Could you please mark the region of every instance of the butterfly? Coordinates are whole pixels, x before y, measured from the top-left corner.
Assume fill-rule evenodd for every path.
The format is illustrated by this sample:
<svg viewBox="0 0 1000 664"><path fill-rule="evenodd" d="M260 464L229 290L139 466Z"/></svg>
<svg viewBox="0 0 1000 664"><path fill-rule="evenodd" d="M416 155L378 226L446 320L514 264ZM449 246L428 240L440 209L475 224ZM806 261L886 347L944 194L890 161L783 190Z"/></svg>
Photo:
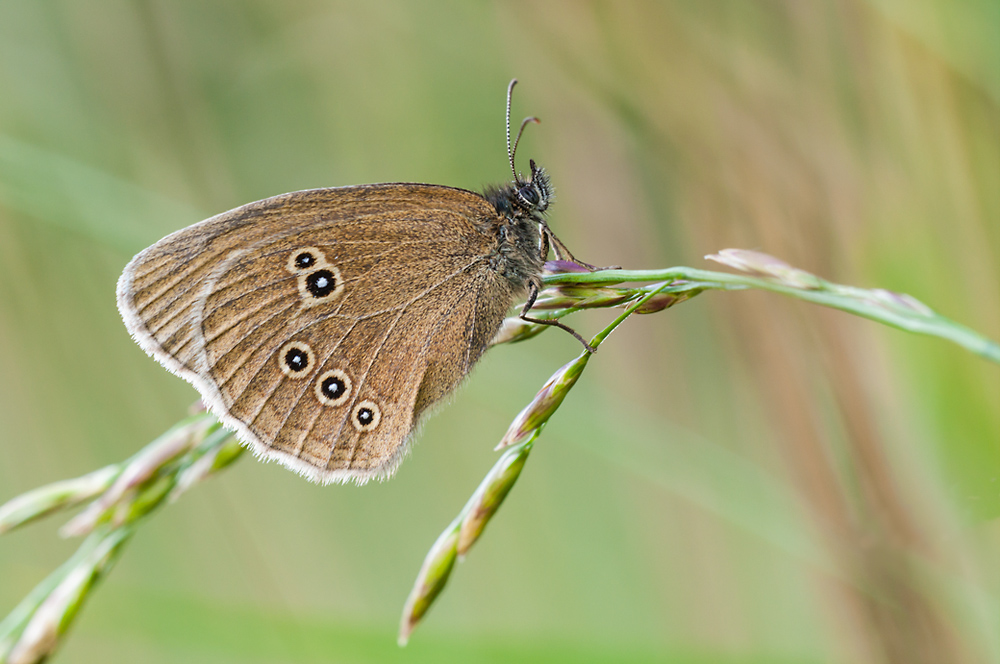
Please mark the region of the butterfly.
<svg viewBox="0 0 1000 664"><path fill-rule="evenodd" d="M413 183L388 183L297 191L243 205L169 235L132 258L118 281L117 302L126 327L141 348L174 373L193 384L210 410L257 456L276 461L314 481L325 483L387 478L395 471L421 418L457 387L492 341L512 305L526 296L521 319L561 327L587 342L562 323L527 316L541 286L540 274L551 245L557 256L573 258L544 219L554 197L548 174L531 159L529 176L521 177L513 164L518 141L531 118L525 119L511 148L510 107L514 79L507 90L507 148L513 181L478 193L452 187Z"/></svg>

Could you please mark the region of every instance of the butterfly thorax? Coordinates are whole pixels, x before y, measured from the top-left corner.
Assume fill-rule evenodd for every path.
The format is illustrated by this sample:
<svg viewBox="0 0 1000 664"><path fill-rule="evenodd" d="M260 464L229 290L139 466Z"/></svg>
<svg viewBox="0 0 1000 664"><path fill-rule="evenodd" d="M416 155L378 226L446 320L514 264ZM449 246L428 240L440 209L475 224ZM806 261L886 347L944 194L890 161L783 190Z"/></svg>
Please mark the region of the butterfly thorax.
<svg viewBox="0 0 1000 664"><path fill-rule="evenodd" d="M530 178L487 189L483 195L495 208L499 216L499 222L496 226L497 242L493 257L493 267L519 288L524 287L539 275L546 257L543 253L543 235L549 231L544 215L553 199L551 186L548 175L532 161Z"/></svg>

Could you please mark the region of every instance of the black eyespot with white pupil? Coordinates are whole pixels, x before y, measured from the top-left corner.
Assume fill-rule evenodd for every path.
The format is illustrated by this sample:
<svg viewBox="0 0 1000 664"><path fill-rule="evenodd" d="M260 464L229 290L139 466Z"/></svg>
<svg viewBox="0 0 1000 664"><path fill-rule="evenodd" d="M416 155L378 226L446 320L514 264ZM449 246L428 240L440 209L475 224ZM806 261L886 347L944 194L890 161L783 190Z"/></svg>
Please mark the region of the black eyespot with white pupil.
<svg viewBox="0 0 1000 664"><path fill-rule="evenodd" d="M320 298L325 297L336 290L337 285L336 278L333 272L327 269L320 269L308 275L305 281L306 287L311 295L316 298Z"/></svg>
<svg viewBox="0 0 1000 664"><path fill-rule="evenodd" d="M334 369L325 372L317 378L315 385L315 393L318 400L322 403L329 406L338 406L344 404L349 399L352 389L352 381L345 372L339 369Z"/></svg>
<svg viewBox="0 0 1000 664"><path fill-rule="evenodd" d="M367 432L375 429L379 424L381 420L381 412L379 407L376 403L366 400L357 404L353 410L352 415L352 423L358 432Z"/></svg>
<svg viewBox="0 0 1000 664"><path fill-rule="evenodd" d="M346 392L347 388L345 381L341 378L337 376L330 376L321 382L321 389L324 396L331 400L336 400L343 396Z"/></svg>
<svg viewBox="0 0 1000 664"><path fill-rule="evenodd" d="M308 357L304 352L297 348L292 348L285 354L285 363L289 370L297 373L307 368L308 362Z"/></svg>
<svg viewBox="0 0 1000 664"><path fill-rule="evenodd" d="M281 370L285 375L291 378L300 378L306 376L312 369L314 365L314 355L308 344L300 341L293 341L284 345L278 353L278 363Z"/></svg>
<svg viewBox="0 0 1000 664"><path fill-rule="evenodd" d="M294 263L297 268L304 269L311 267L316 264L316 257L310 252L305 251L296 255L294 259Z"/></svg>

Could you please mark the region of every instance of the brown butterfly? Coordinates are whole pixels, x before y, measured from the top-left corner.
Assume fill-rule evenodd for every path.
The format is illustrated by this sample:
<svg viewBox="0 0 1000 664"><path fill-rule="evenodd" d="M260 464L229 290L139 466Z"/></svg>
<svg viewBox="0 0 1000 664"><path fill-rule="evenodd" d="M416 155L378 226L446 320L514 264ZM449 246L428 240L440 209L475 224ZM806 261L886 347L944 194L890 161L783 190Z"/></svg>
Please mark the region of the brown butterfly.
<svg viewBox="0 0 1000 664"><path fill-rule="evenodd" d="M561 323L527 317L541 285L540 274L551 243L558 256L573 258L549 228L543 216L553 200L547 173L530 160L530 176L522 178L513 166L517 143L530 118L524 120L512 149L510 139L510 101L515 79L507 92L507 147L514 181L479 194L457 188L417 183L376 184L292 192L244 205L167 236L131 259L117 285L118 306L129 332L146 352L197 388L210 409L258 456L275 460L317 482L364 481L391 476L406 452L408 439L424 413L456 387L487 348L512 305L526 295L522 319L566 328L586 346L582 338Z"/></svg>

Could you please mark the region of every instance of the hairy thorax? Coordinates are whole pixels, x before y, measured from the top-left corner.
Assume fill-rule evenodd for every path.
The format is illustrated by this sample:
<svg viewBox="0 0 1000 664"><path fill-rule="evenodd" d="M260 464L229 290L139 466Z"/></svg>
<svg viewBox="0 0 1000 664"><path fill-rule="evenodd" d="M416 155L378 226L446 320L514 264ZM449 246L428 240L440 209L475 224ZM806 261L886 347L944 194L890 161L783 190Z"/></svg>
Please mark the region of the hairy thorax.
<svg viewBox="0 0 1000 664"><path fill-rule="evenodd" d="M516 189L509 185L487 190L484 195L497 211L498 219L493 230L496 234L496 246L491 255L491 267L508 280L519 291L527 287L528 283L540 275L545 258L541 253L542 231L544 224L539 213L526 209L518 202Z"/></svg>

